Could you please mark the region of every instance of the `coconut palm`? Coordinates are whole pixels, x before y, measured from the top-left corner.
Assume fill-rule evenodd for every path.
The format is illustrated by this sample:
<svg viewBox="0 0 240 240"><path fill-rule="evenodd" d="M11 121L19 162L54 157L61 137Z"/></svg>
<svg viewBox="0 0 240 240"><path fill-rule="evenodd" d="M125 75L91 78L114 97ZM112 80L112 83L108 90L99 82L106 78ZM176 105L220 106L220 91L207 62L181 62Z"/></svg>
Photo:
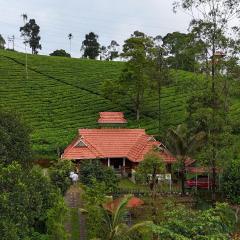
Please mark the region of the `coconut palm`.
<svg viewBox="0 0 240 240"><path fill-rule="evenodd" d="M71 54L71 41L73 37L73 35L74 34L70 33L69 32L68 37L70 45L70 56Z"/></svg>
<svg viewBox="0 0 240 240"><path fill-rule="evenodd" d="M128 226L124 221L124 216L126 215L127 211L126 207L129 200L131 196L126 196L121 200L116 208L112 211L106 210L104 208L104 220L106 232L106 237L103 239L110 240L119 240L117 239L125 240L130 239L130 235L140 229L142 230L144 229L148 229L152 227L152 222L150 221L144 221L136 224L132 226Z"/></svg>
<svg viewBox="0 0 240 240"><path fill-rule="evenodd" d="M181 179L181 183L182 195L185 195L185 170L186 172L185 166L185 162L197 149L201 147L205 139L206 134L204 132L200 132L192 136L189 136L187 129L185 125L181 124L182 125L178 125L176 129L169 129L168 133L167 134L167 147L170 151L176 158L180 166Z"/></svg>

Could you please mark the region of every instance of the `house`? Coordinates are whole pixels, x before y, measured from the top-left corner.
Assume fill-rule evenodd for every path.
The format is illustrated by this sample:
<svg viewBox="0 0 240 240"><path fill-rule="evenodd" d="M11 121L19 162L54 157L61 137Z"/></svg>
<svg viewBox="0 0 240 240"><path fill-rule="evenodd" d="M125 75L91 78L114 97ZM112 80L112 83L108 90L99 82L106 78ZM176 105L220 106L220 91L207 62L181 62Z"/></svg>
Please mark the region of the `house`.
<svg viewBox="0 0 240 240"><path fill-rule="evenodd" d="M93 129L79 129L76 137L68 147L64 151L62 158L72 160L76 163L89 159L99 159L102 163L119 171L122 173L130 174L133 169L144 159L144 155L146 154L154 148L159 149L159 154L170 170L171 165L177 160L169 153L164 145L152 136L147 134L144 129L129 129L125 127L127 122L122 112L101 112L98 120L99 128Z"/></svg>

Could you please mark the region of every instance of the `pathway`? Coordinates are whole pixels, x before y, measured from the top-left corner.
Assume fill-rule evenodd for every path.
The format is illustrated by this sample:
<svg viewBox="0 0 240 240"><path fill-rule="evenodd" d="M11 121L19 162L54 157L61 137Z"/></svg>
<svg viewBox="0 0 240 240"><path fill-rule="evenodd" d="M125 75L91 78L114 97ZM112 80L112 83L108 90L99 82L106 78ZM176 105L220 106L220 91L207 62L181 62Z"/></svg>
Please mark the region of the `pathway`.
<svg viewBox="0 0 240 240"><path fill-rule="evenodd" d="M86 234L86 229L85 216L78 209L83 207L83 205L81 197L81 189L76 185L72 185L66 194L65 199L66 202L68 207L70 208L68 221L66 224L66 228L67 232L72 236L68 239L71 240L85 240L87 239Z"/></svg>

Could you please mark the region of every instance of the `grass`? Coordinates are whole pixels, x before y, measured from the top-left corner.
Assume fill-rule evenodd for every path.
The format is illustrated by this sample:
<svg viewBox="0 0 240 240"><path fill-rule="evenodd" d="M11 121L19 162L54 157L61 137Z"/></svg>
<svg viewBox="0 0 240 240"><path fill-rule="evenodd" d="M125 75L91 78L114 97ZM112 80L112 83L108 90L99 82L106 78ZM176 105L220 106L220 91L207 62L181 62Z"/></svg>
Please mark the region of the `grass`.
<svg viewBox="0 0 240 240"><path fill-rule="evenodd" d="M25 54L0 50L0 106L3 110L16 111L21 114L23 119L32 129L31 140L36 159L51 159L56 158L58 150L63 150L75 136L78 128L93 128L97 127L96 121L98 117L98 113L102 111L124 111L129 122L127 127L135 128L138 127L145 128L149 134L158 134L158 102L156 92L148 92L146 98L141 120L136 123L130 100L125 96L117 103L111 101L103 96L101 90L101 84L106 80L110 80L114 81L118 79L124 63L91 60L73 59L57 57L39 56L28 55L29 76L26 80L24 61L25 61ZM204 81L204 77L182 71L172 71L171 74L172 83L162 89L161 102L162 107L161 114L161 128L162 134L169 127L182 123L186 117L186 102L193 92L197 92L201 91ZM240 102L237 97L232 101L231 108L232 119L239 119L240 115Z"/></svg>
<svg viewBox="0 0 240 240"><path fill-rule="evenodd" d="M127 178L122 178L124 179L120 179L118 186L120 190L122 190L130 193L131 192L141 192L148 193L149 191L149 190L148 186L139 184L136 183L136 184L132 182L132 181ZM167 182L163 182L159 184L158 187L157 191L162 192L170 192L170 187L168 183ZM180 192L180 188L179 184L174 184L172 187L172 192Z"/></svg>
<svg viewBox="0 0 240 240"><path fill-rule="evenodd" d="M71 240L79 240L80 238L80 226L78 210L77 208L71 208L70 211L71 219L70 217L71 223Z"/></svg>

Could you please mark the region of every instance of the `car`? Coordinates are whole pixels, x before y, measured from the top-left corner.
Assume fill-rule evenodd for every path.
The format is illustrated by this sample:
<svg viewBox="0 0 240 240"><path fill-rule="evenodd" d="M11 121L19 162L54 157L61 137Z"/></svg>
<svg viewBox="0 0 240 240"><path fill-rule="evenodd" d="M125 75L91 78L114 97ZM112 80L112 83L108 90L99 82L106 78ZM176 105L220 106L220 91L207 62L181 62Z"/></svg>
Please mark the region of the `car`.
<svg viewBox="0 0 240 240"><path fill-rule="evenodd" d="M198 176L196 179L196 177L186 180L185 185L188 188L192 188L207 189L211 189L213 184L212 183L211 179L210 179L206 176Z"/></svg>

